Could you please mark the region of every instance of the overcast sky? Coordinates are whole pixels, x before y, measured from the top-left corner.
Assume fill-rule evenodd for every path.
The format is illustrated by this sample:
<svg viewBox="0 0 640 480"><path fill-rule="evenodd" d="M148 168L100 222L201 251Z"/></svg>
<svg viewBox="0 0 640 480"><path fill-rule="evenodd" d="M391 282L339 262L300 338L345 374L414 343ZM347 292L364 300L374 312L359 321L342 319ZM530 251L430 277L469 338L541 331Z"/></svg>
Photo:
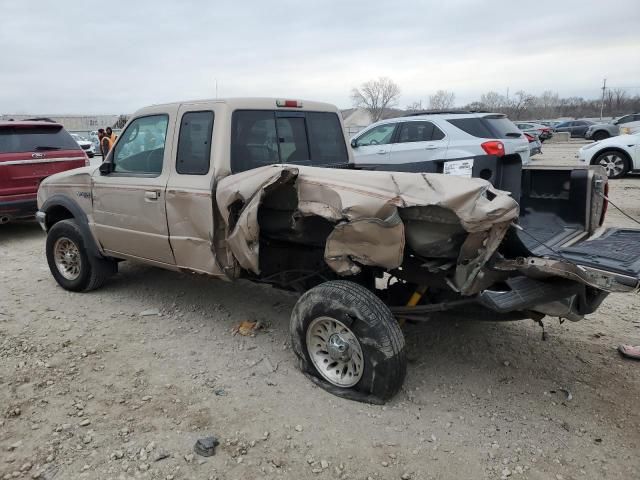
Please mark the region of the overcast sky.
<svg viewBox="0 0 640 480"><path fill-rule="evenodd" d="M451 0L425 1L330 0L256 1L197 0L187 1L138 0L93 2L69 0L0 0L0 113L129 113L151 103L214 97L217 78L219 96L269 96L323 100L348 108L350 89L371 78L387 75L399 84L402 92L399 107L427 98L439 88L454 91L458 106L476 100L483 91L513 92L522 89L535 94L551 89L563 96L599 97L603 76L613 87L634 87L629 94L640 94L640 0L535 2Z"/></svg>

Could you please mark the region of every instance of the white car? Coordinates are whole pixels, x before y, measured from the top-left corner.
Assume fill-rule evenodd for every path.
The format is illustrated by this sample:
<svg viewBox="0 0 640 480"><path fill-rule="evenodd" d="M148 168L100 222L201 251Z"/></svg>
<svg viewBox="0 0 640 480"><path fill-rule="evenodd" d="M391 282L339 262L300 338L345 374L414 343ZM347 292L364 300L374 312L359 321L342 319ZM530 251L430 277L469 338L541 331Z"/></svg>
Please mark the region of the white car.
<svg viewBox="0 0 640 480"><path fill-rule="evenodd" d="M620 135L586 145L580 148L578 155L579 161L592 165L600 165L604 167L610 179L619 178L631 171L635 171L640 169L640 132L632 134Z"/></svg>
<svg viewBox="0 0 640 480"><path fill-rule="evenodd" d="M89 158L93 158L95 154L94 146L92 141L88 140L80 135L79 134L71 133L71 136L86 153Z"/></svg>
<svg viewBox="0 0 640 480"><path fill-rule="evenodd" d="M530 159L529 143L521 131L503 114L491 113L455 112L422 113L380 121L371 125L353 137L351 141L355 165L363 166L381 166L385 169L395 168L403 170L454 174L468 176L478 176L489 179L483 175L487 158L495 158L505 162L514 159L517 163L528 164Z"/></svg>

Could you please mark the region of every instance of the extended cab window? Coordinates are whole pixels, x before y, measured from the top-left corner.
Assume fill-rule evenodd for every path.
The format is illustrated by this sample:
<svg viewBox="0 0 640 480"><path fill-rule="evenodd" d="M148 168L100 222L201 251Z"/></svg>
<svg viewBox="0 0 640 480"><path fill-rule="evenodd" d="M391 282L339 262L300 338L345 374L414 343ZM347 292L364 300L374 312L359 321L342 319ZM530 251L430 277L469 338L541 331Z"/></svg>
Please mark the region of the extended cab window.
<svg viewBox="0 0 640 480"><path fill-rule="evenodd" d="M290 163L313 166L322 166L336 164L344 164L348 162L348 155L340 122L336 113L326 112L276 111L268 110L238 110L233 113L232 120L231 166L234 173L277 163Z"/></svg>
<svg viewBox="0 0 640 480"><path fill-rule="evenodd" d="M117 173L144 174L158 176L162 171L163 160L168 120L168 115L161 114L137 118L131 122L114 147L113 161L114 167L113 171Z"/></svg>
<svg viewBox="0 0 640 480"><path fill-rule="evenodd" d="M178 143L176 169L179 174L206 175L209 171L211 147L211 142L214 118L214 114L212 111L187 112L182 116Z"/></svg>
<svg viewBox="0 0 640 480"><path fill-rule="evenodd" d="M433 123L425 121L404 122L401 127L398 142L401 143L420 142L438 140L444 139L444 133L433 124Z"/></svg>

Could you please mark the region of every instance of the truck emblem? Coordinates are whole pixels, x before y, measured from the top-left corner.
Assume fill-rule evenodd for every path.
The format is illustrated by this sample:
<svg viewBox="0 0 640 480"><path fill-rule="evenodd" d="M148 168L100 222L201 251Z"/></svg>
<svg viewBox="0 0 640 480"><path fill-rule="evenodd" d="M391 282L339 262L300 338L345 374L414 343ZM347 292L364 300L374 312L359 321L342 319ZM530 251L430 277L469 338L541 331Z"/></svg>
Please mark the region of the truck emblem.
<svg viewBox="0 0 640 480"><path fill-rule="evenodd" d="M92 198L91 197L91 193L89 192L79 191L78 193L77 191L77 196L81 198L88 199Z"/></svg>
<svg viewBox="0 0 640 480"><path fill-rule="evenodd" d="M35 159L37 158L39 158L37 159L46 157L44 153L32 153L31 157Z"/></svg>

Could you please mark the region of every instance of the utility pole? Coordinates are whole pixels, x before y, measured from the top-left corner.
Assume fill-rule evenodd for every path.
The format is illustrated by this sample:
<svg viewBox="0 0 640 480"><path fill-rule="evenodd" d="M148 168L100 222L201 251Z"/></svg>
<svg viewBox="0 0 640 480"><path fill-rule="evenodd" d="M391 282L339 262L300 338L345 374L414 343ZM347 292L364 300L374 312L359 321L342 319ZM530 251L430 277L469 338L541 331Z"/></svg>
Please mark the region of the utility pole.
<svg viewBox="0 0 640 480"><path fill-rule="evenodd" d="M603 79L602 94L601 106L600 115L600 120L602 120L603 115L603 111L605 98L606 82L606 78Z"/></svg>

